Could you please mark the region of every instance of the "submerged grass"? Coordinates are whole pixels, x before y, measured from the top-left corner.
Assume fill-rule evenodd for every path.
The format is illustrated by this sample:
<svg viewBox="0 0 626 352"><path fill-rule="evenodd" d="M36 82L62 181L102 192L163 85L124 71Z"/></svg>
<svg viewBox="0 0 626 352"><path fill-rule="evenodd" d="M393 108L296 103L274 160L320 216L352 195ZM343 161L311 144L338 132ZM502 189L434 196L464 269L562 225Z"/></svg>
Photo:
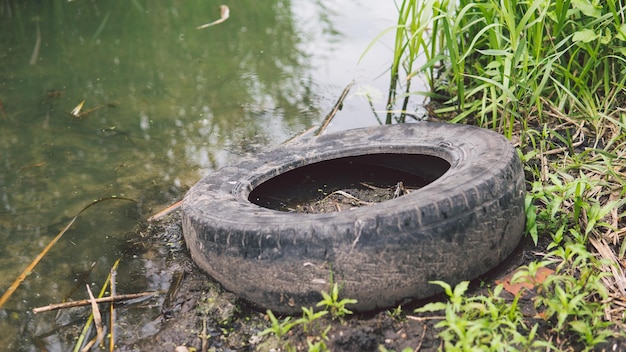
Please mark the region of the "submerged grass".
<svg viewBox="0 0 626 352"><path fill-rule="evenodd" d="M432 305L417 311L444 311L446 319L438 326L445 350L485 349L502 350L516 346L521 350L594 349L609 339L623 335L626 312L626 199L626 6L622 0L593 1L589 0L422 0L405 0L400 4L390 81L387 122L404 122L408 99L417 94L430 96L436 117L454 123L469 123L499 131L515 142L525 167L528 189L526 203L527 231L536 245L543 243L541 259L524 267L517 279L531 277L538 267L551 266L556 272L535 287L534 302L538 317L522 317L517 304L503 304L500 285L486 296L466 297L467 284L453 288L442 282L451 302ZM427 78L430 92L411 92L410 80L417 74ZM425 64L415 68L418 59Z"/></svg>

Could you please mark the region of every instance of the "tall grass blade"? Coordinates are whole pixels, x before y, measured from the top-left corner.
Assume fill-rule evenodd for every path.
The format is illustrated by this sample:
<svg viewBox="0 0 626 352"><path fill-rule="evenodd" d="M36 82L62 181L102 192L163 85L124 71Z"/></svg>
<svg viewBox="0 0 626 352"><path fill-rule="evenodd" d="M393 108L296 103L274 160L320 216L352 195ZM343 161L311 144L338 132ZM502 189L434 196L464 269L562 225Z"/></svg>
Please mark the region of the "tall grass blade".
<svg viewBox="0 0 626 352"><path fill-rule="evenodd" d="M118 200L136 202L133 200L128 198L118 197L106 197L94 201L86 206L77 213L71 220L49 243L33 260L18 277L9 287L5 292L0 299L0 309L17 289L20 285L49 251L58 241L72 225L81 214L93 205L106 201L113 200Z"/></svg>

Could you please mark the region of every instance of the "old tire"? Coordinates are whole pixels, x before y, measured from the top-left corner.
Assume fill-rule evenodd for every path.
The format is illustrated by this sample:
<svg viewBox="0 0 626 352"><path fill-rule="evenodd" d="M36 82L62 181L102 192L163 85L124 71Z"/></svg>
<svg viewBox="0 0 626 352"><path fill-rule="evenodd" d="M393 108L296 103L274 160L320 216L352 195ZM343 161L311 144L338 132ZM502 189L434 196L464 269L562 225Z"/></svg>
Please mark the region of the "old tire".
<svg viewBox="0 0 626 352"><path fill-rule="evenodd" d="M227 289L263 308L286 314L300 312L300 306L314 306L321 298L320 291L329 289L330 274L341 287L341 296L359 300L348 309L365 311L391 307L407 300L427 297L439 292L441 288L428 282L439 279L452 284L475 278L491 269L505 259L519 243L524 227L524 182L522 166L514 148L504 137L491 131L470 126L433 123L417 123L359 129L325 135L307 142L285 145L219 170L207 176L190 189L182 204L184 236L194 262ZM348 160L350 166L361 159L389 169L393 169L431 179L426 186L405 196L372 205L339 212L312 214L291 213L266 208L250 201L250 194L256 188L290 171L329 161ZM287 182L284 187L297 187Z"/></svg>

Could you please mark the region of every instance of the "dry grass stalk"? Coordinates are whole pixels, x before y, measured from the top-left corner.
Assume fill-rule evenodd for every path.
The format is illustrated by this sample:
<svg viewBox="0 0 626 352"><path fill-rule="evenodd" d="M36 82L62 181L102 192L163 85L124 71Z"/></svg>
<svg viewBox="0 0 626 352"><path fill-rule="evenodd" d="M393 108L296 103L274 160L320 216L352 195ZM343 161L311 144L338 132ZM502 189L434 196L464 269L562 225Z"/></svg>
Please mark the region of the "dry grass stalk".
<svg viewBox="0 0 626 352"><path fill-rule="evenodd" d="M94 302L98 303L120 302L154 295L156 295L162 292L158 291L154 292L146 292L131 294L117 295L113 297L109 296L108 297L96 298ZM35 308L32 310L34 314L55 310L88 305L92 304L90 300L81 300L77 301L53 304L47 306L39 307Z"/></svg>
<svg viewBox="0 0 626 352"><path fill-rule="evenodd" d="M154 221L162 219L164 217L170 213L178 209L182 204L182 200L180 200L154 215L148 218L147 221L151 222Z"/></svg>
<svg viewBox="0 0 626 352"><path fill-rule="evenodd" d="M89 300L91 305L93 318L97 333L96 343L101 343L104 338L104 333L102 323L102 319L101 314L99 310L98 305L88 284L86 286L89 297ZM82 351L87 351L90 349L86 347Z"/></svg>
<svg viewBox="0 0 626 352"><path fill-rule="evenodd" d="M78 216L77 214L57 235L35 258L10 286L3 295L0 299L0 309L17 289L20 285L32 271L35 267L47 253L62 236L71 226L75 221Z"/></svg>
<svg viewBox="0 0 626 352"><path fill-rule="evenodd" d="M31 59L30 57L29 63L31 66L36 64L39 58L39 56L41 45L41 41L42 41L39 23L39 18L35 18L36 26L36 39L32 54L31 55Z"/></svg>
<svg viewBox="0 0 626 352"><path fill-rule="evenodd" d="M80 275L81 276L77 279L76 283L66 294L63 299L62 302L63 303L67 302L68 300L78 288L87 283L87 279L88 279L96 265L96 262L92 262L89 269ZM61 312L60 309L57 313L56 318L58 318Z"/></svg>
<svg viewBox="0 0 626 352"><path fill-rule="evenodd" d="M606 287L612 289L624 297L626 297L626 277L618 259L613 251L603 238L598 239L591 237L590 242L603 259L607 260L612 264L607 266L603 266L604 271L611 271L612 276L603 278Z"/></svg>
<svg viewBox="0 0 626 352"><path fill-rule="evenodd" d="M87 337L91 329L92 323L94 319L93 314L90 314L83 328L81 333L78 338L73 351L77 352L83 344L83 342ZM97 301L103 297L108 287L111 280L110 272L99 293ZM121 259L117 259L113 265L111 270L116 270L119 264ZM86 304L90 304L90 300L85 300ZM115 297L107 297L105 298L116 299ZM95 339L92 341L95 342ZM93 343L90 344L93 345Z"/></svg>
<svg viewBox="0 0 626 352"><path fill-rule="evenodd" d="M110 304L110 328L109 351L112 352L114 351L115 341L115 328L116 316L115 307L112 301ZM116 290L116 275L117 273L115 265L110 271L110 284L111 292L110 297L114 298L117 295Z"/></svg>
<svg viewBox="0 0 626 352"><path fill-rule="evenodd" d="M345 87L337 101L330 112L325 118L322 124L316 131L314 135L319 137L323 133L334 117L338 111L342 109L344 101L355 82L353 80Z"/></svg>
<svg viewBox="0 0 626 352"><path fill-rule="evenodd" d="M71 220L50 242L33 260L11 285L0 298L0 307L1 309L12 295L26 278L49 251L58 241L63 235L73 224L82 213L92 206L103 201L112 200L122 200L135 202L134 200L122 197L108 197L104 198L101 198L92 202L79 211Z"/></svg>

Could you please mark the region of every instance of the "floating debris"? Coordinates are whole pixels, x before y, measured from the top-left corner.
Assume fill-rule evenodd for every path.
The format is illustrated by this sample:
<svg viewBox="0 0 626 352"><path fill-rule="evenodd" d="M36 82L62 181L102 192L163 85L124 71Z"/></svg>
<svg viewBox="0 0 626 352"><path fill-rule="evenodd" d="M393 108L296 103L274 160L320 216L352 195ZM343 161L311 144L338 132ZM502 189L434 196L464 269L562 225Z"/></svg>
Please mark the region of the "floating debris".
<svg viewBox="0 0 626 352"><path fill-rule="evenodd" d="M196 29L202 29L215 25L222 23L228 19L229 17L229 13L230 11L228 6L226 5L222 5L220 7L221 13L221 17L217 20L210 23L206 24L196 27Z"/></svg>
<svg viewBox="0 0 626 352"><path fill-rule="evenodd" d="M35 18L36 26L36 40L34 48L30 58L29 63L31 66L36 64L39 57L39 55L41 44L41 36L39 24L39 18Z"/></svg>
<svg viewBox="0 0 626 352"><path fill-rule="evenodd" d="M72 115L76 117L79 117L80 115L80 113L85 102L85 100L82 100L71 112Z"/></svg>
<svg viewBox="0 0 626 352"><path fill-rule="evenodd" d="M113 107L117 106L113 103L110 103L102 104L90 109L83 111L82 110L85 100L84 100L80 103L69 113L75 117L83 119L82 118L86 117L89 114L100 109L108 107Z"/></svg>

